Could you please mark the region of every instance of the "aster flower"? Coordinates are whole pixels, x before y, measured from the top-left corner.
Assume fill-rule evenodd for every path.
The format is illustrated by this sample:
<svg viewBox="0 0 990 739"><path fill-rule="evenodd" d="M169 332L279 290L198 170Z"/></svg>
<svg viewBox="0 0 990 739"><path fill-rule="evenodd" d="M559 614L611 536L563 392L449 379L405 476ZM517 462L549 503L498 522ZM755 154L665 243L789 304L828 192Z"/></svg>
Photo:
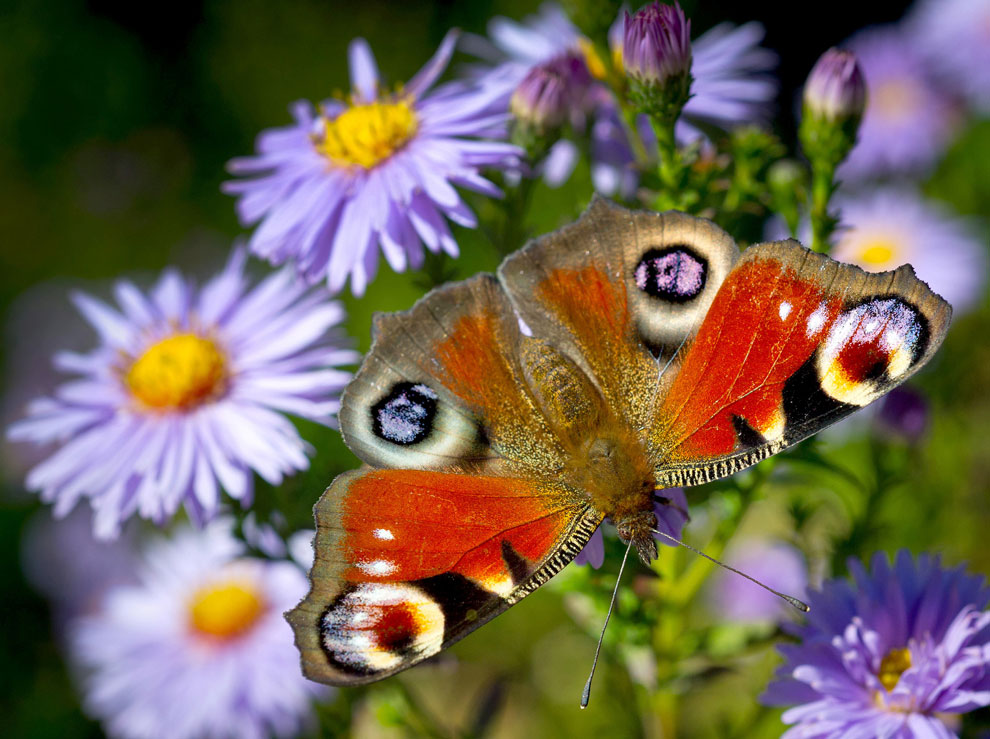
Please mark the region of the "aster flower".
<svg viewBox="0 0 990 739"><path fill-rule="evenodd" d="M858 133L858 142L839 170L839 177L846 180L908 172L922 172L932 165L943 150L954 128L955 115L945 94L929 80L926 63L920 56L911 37L898 26L870 28L858 33L842 45L856 55L866 81L868 99Z"/></svg>
<svg viewBox="0 0 990 739"><path fill-rule="evenodd" d="M682 488L671 488L657 492L670 503L657 502L654 506L654 512L657 518L657 530L661 531L672 537L680 539L683 527L689 519L687 501ZM596 568L601 567L604 561L604 538L601 526L594 533L584 548L573 560L575 564L581 565L590 564ZM678 546L664 537L655 534L656 541L669 546Z"/></svg>
<svg viewBox="0 0 990 739"><path fill-rule="evenodd" d="M159 540L147 549L145 562L137 567L138 583L109 589L99 610L70 624L70 659L81 672L85 711L102 722L109 735L126 739L295 736L313 721L312 701L328 691L302 677L291 630L281 614L303 598L309 585L301 569L292 562L243 558L243 545L233 538L229 521L220 520L199 531L184 526L169 540Z"/></svg>
<svg viewBox="0 0 990 739"><path fill-rule="evenodd" d="M703 133L692 121L725 128L765 121L778 86L770 74L778 59L773 52L759 47L764 31L760 24L753 22L737 27L725 23L710 29L691 43L691 97L685 105L675 130L679 143L686 144L701 138ZM482 94L489 98L491 110L505 110L513 91L531 68L562 53L577 50L583 55L592 76L602 79L605 67L557 4L545 3L537 15L526 18L521 24L500 16L489 23L490 43L476 37L469 38L468 50L494 66L477 71L476 81ZM631 169L634 158L619 121L617 107L605 85L600 83L592 87L591 100L597 103L592 131L592 170L596 188L604 193L613 193L636 175ZM560 140L550 154L571 168L578 157L574 143ZM616 62L621 65L624 22L621 14L609 33ZM557 185L566 180L571 170L562 165L551 170L555 178L548 184ZM648 121L643 122L646 147L652 148L653 137ZM557 149L568 149L567 153L558 153Z"/></svg>
<svg viewBox="0 0 990 739"><path fill-rule="evenodd" d="M986 279L987 266L985 249L981 239L968 221L950 214L933 201L928 201L907 189L881 188L870 192L839 195L834 203L842 216L843 226L832 254L838 260L856 264L869 271L886 271L907 263L911 263L919 277L951 304L956 311L966 311L981 295Z"/></svg>
<svg viewBox="0 0 990 739"><path fill-rule="evenodd" d="M804 598L807 586L807 573L804 559L798 550L784 542L756 539L745 539L731 544L724 558L726 563L778 591L800 599ZM712 612L721 620L748 623L777 621L785 611L788 615L794 611L778 597L737 574L723 570L717 570L708 581L706 597Z"/></svg>
<svg viewBox="0 0 990 739"><path fill-rule="evenodd" d="M808 624L798 629L799 644L779 646L786 661L762 698L767 704L793 706L783 714L783 722L794 725L783 737L829 739L856 737L882 737L888 739L914 739L956 736L942 721L944 714L962 714L990 704L990 615L983 610L990 599L983 577L965 575L963 568L943 569L939 558L921 554L916 560L905 550L900 551L892 568L883 554L875 555L869 573L858 560L849 561L854 581L836 580L825 583L821 591L811 593Z"/></svg>
<svg viewBox="0 0 990 739"><path fill-rule="evenodd" d="M938 78L964 97L970 104L983 113L990 113L990 5L987 0L921 0L914 4L911 13L905 20L914 46L919 50Z"/></svg>
<svg viewBox="0 0 990 739"><path fill-rule="evenodd" d="M260 223L250 238L251 251L277 265L291 258L309 281L325 280L332 293L341 289L350 276L352 293L361 295L377 269L379 247L394 271L422 266L425 248L456 256L459 250L445 220L473 229L478 223L454 185L497 197L501 191L479 173L484 168L515 169L521 152L507 143L482 139L504 137L508 107L496 113L486 109L487 98L457 82L429 91L449 63L457 36L451 32L434 56L406 85L391 93L383 89L371 49L363 39L354 40L348 48L352 90L348 101L327 101L317 111L305 100L292 106L295 124L259 135L256 155L230 161L230 172L247 178L224 183L224 191L238 196L237 212L244 225Z"/></svg>
<svg viewBox="0 0 990 739"><path fill-rule="evenodd" d="M290 272L280 271L250 289L243 271L245 253L236 249L225 269L198 290L174 271L166 271L147 296L127 280L114 286L119 310L81 292L73 296L78 309L99 334L100 345L88 354L61 352L55 356L56 367L79 377L57 387L53 396L29 404L27 417L9 427L11 440L57 445L49 457L28 472L27 488L40 491L42 501L54 504L55 516L65 515L80 499L88 498L95 511L95 532L102 537L115 536L122 521L135 513L161 524L183 506L197 522L211 518L218 511L220 488L246 506L251 501L254 471L275 486L288 474L307 468L307 446L283 412L330 425L339 406L337 395L350 376L334 366L356 361L356 353L341 348L326 332L344 318L343 308L320 291L311 292Z"/></svg>

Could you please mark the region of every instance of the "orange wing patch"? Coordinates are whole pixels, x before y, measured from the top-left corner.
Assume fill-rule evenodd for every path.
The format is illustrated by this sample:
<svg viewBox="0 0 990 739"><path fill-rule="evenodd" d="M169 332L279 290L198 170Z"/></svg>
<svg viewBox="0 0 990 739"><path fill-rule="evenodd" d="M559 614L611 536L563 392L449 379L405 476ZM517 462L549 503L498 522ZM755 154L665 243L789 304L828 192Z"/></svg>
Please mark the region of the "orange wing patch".
<svg viewBox="0 0 990 739"><path fill-rule="evenodd" d="M454 571L489 591L505 596L557 546L575 515L575 504L558 488L519 479L448 474L425 471L374 470L352 482L341 505L341 525L346 532L340 541L342 559L351 564L342 574L349 581L408 582Z"/></svg>

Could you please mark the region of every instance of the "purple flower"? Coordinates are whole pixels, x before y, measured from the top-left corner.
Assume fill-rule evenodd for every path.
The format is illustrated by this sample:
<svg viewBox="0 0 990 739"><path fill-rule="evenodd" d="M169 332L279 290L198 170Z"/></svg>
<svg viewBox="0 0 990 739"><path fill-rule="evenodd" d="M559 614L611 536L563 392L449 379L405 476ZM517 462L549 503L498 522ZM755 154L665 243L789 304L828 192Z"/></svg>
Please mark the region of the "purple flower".
<svg viewBox="0 0 990 739"><path fill-rule="evenodd" d="M653 2L630 16L627 10L624 15L624 26L622 50L622 60L627 76L641 83L662 86L668 82L689 77L692 62L690 36L690 21L686 19L678 4L670 5Z"/></svg>
<svg viewBox="0 0 990 739"><path fill-rule="evenodd" d="M725 562L774 589L793 597L804 598L807 585L806 564L800 552L793 547L782 542L748 539L733 543L724 558ZM785 612L789 614L794 611L779 598L735 573L719 569L712 576L707 585L707 600L712 611L720 620L749 623L777 621Z"/></svg>
<svg viewBox="0 0 990 739"><path fill-rule="evenodd" d="M784 712L783 722L795 725L783 735L792 738L840 739L852 737L902 739L955 736L943 722L940 715L965 713L990 704L990 613L983 611L990 597L982 577L965 575L963 568L942 569L939 558L922 554L916 559L902 549L891 567L883 553L875 556L869 573L858 560L849 561L854 581L836 580L825 583L821 591L810 593L808 624L797 629L799 644L779 646L785 662L761 699L771 705L795 706Z"/></svg>
<svg viewBox="0 0 990 739"><path fill-rule="evenodd" d="M968 102L978 110L985 113L990 112L990 4L985 0L922 0L916 2L906 22L914 46L919 50L940 80L965 97Z"/></svg>
<svg viewBox="0 0 990 739"><path fill-rule="evenodd" d="M764 34L762 25L750 23L737 27L724 23L709 30L692 43L691 97L685 105L675 131L679 143L688 143L703 137L702 131L690 121L726 128L765 120L777 89L777 83L769 73L776 65L777 55L758 46ZM476 81L493 111L506 110L513 91L531 68L567 51L581 51L594 77L603 73L602 62L591 53L591 48L557 5L548 2L542 6L539 15L529 17L520 23L504 18L495 18L489 25L491 42L475 37L470 39L470 51L494 65L478 71ZM605 84L592 85L590 99L597 102L592 131L592 170L595 187L604 193L632 192L636 185L636 174L632 167L634 159L619 122L617 107ZM568 178L578 158L577 147L570 141L560 140L550 152L556 166L544 168L544 176L553 175L550 185L559 185ZM624 20L621 15L609 33L617 63L622 64L620 51L624 32ZM655 139L645 118L642 128L649 148Z"/></svg>
<svg viewBox="0 0 990 739"><path fill-rule="evenodd" d="M339 406L337 395L350 377L335 366L355 362L357 354L341 347L328 330L344 318L343 308L321 291L311 291L290 272L282 270L250 289L243 273L245 252L236 249L224 270L198 290L174 271L166 271L147 296L127 280L114 286L119 310L81 292L73 296L78 309L99 334L100 345L88 354L61 352L54 357L57 368L80 376L58 387L52 397L36 400L28 406L27 417L9 427L11 440L56 445L49 457L29 471L26 485L54 507L55 516L65 516L82 498L88 498L95 511L95 532L100 537L115 537L122 522L134 513L162 524L182 505L197 522L211 518L218 511L220 489L247 506L252 498L253 471L275 486L286 475L308 467L307 447L284 412L330 425Z"/></svg>
<svg viewBox="0 0 990 739"><path fill-rule="evenodd" d="M672 537L680 539L683 527L689 519L687 501L682 488L671 488L656 492L667 499L669 503L659 502L654 504L654 512L657 518L657 529ZM590 564L597 569L604 563L604 540L601 526L599 527L584 548L573 560L575 564L581 565ZM678 546L664 537L655 535L658 542L671 546Z"/></svg>
<svg viewBox="0 0 990 739"><path fill-rule="evenodd" d="M889 392L876 403L879 407L874 418L874 423L878 431L882 434L904 440L910 443L918 443L926 434L929 423L929 405L924 395L907 385L902 385Z"/></svg>
<svg viewBox="0 0 990 739"><path fill-rule="evenodd" d="M873 272L891 270L903 264L911 264L919 277L950 303L958 313L969 309L981 296L986 281L987 263L984 242L971 224L964 219L949 214L945 209L907 189L881 188L872 191L841 194L834 202L842 217L843 226L832 254L838 260L853 263Z"/></svg>
<svg viewBox="0 0 990 739"><path fill-rule="evenodd" d="M281 614L305 595L308 585L304 572L294 563L243 557L243 547L231 534L229 522L217 521L199 532L185 526L169 540L157 541L147 549L145 561L137 567L138 583L107 590L99 610L70 624L70 659L81 672L85 711L102 722L108 735L128 739L235 737L295 736L314 723L313 699L326 696L329 691L303 678L291 631Z"/></svg>
<svg viewBox="0 0 990 739"><path fill-rule="evenodd" d="M451 32L432 59L405 85L393 93L383 89L371 49L362 38L351 42L349 53L352 93L348 101L326 101L317 113L307 101L297 102L292 109L296 124L260 134L255 156L231 160L230 172L249 177L225 183L224 191L238 196L237 212L244 225L260 223L250 238L250 250L277 265L292 258L301 274L311 281L325 280L331 292L339 291L350 276L352 293L361 295L377 270L379 246L394 271L422 265L423 248L456 256L458 249L446 221L473 228L477 219L461 198L454 185L497 197L501 191L479 173L484 168L516 169L521 151L506 143L482 140L504 137L508 110L490 111L487 96L456 82L427 92L447 66L457 38Z"/></svg>
<svg viewBox="0 0 990 739"><path fill-rule="evenodd" d="M927 68L909 36L898 27L875 27L857 33L844 45L856 55L866 81L868 97L862 121L858 131L858 142L838 172L841 179L855 179L907 172L922 172L931 166L943 150L954 128L955 115L946 96L927 77Z"/></svg>
<svg viewBox="0 0 990 739"><path fill-rule="evenodd" d="M858 119L863 113L866 102L866 87L864 77L853 53L833 48L825 52L812 69L804 89L804 102L806 113L833 122L849 119Z"/></svg>
<svg viewBox="0 0 990 739"><path fill-rule="evenodd" d="M567 52L531 68L515 90L510 101L510 111L522 123L541 133L558 128L570 119L582 116L587 105L588 92L592 79L583 60L573 52Z"/></svg>

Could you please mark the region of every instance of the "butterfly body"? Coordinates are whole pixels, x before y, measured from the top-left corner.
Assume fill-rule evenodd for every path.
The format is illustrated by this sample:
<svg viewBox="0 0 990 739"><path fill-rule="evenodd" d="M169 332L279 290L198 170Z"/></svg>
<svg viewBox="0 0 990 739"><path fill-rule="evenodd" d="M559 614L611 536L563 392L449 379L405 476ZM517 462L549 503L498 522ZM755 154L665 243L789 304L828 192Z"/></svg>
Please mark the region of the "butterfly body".
<svg viewBox="0 0 990 739"><path fill-rule="evenodd" d="M532 243L504 260L496 276L482 275L432 291L407 312L376 317L373 347L343 397L340 420L345 442L367 465L337 478L316 505L317 535L311 594L289 614L307 677L334 684L359 684L388 676L440 651L539 587L576 555L606 517L646 562L655 557L656 505L670 505L659 489L705 483L757 463L875 399L921 367L937 349L947 329L950 309L906 268L874 276L809 251L793 241L752 246L741 255L730 236L710 222L676 213L631 212L597 199L578 222Z"/></svg>

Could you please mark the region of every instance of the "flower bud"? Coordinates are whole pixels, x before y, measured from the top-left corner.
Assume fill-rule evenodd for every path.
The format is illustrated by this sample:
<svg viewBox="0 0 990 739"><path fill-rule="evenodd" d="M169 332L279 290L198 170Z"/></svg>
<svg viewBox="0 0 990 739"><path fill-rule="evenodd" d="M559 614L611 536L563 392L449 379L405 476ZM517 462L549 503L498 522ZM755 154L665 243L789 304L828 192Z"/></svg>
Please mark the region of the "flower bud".
<svg viewBox="0 0 990 739"><path fill-rule="evenodd" d="M623 63L630 82L630 99L640 111L671 120L675 120L690 94L692 54L690 40L690 23L678 5L671 6L654 2L631 16L626 11L623 44Z"/></svg>
<svg viewBox="0 0 990 739"><path fill-rule="evenodd" d="M823 54L810 74L804 90L803 114L799 132L799 137L806 154L812 162L827 163L831 166L835 166L844 159L855 144L857 131L865 108L867 91L864 77L854 55L849 52L833 48Z"/></svg>
<svg viewBox="0 0 990 739"><path fill-rule="evenodd" d="M571 118L582 113L585 107L592 79L583 59L576 53L569 52L560 55L543 64L533 67L518 85L510 100L510 110L518 122L518 128L524 129L528 135L544 136L556 132Z"/></svg>
<svg viewBox="0 0 990 739"><path fill-rule="evenodd" d="M822 55L810 73L804 91L804 103L806 114L816 116L832 122L861 118L866 105L866 86L864 77L854 54L840 49L831 48Z"/></svg>

